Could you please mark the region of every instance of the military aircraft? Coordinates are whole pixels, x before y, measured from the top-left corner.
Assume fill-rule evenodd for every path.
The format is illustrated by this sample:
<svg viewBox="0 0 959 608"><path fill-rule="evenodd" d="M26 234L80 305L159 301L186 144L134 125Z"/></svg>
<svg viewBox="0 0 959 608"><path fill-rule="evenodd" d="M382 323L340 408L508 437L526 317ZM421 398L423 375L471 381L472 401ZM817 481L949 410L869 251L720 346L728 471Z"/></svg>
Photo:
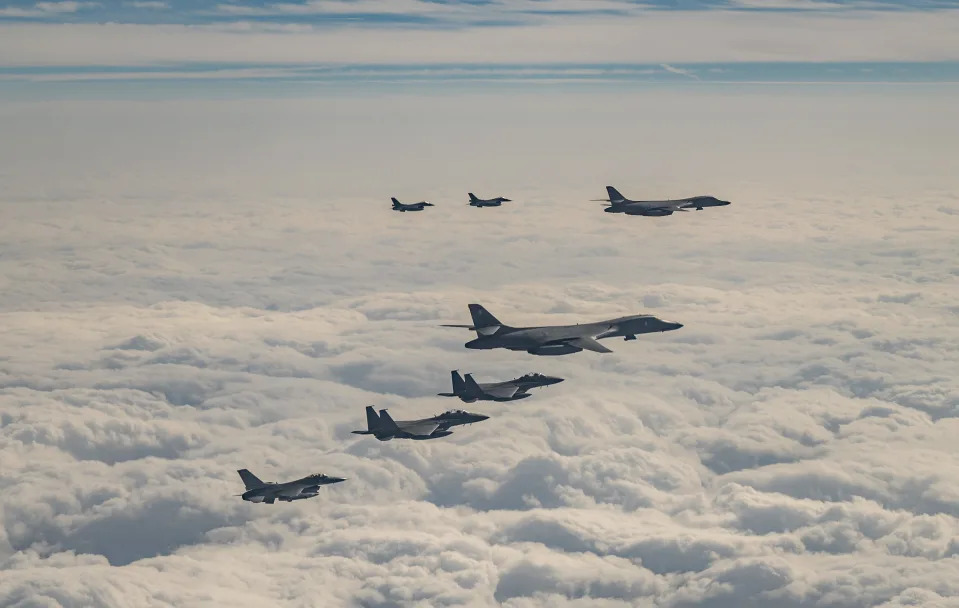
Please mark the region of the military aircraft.
<svg viewBox="0 0 959 608"><path fill-rule="evenodd" d="M457 397L463 401L469 403L482 400L502 402L522 399L530 396L528 391L533 388L555 384L564 381L564 378L552 377L534 373L525 375L508 381L495 383L477 383L470 374L465 374L465 379L454 369L451 373L453 393L439 393L438 396Z"/></svg>
<svg viewBox="0 0 959 608"><path fill-rule="evenodd" d="M485 349L504 348L516 351L524 351L536 355L563 355L588 350L601 353L613 352L599 343L598 339L613 337L623 337L627 340L634 340L638 334L675 330L684 327L679 323L663 320L651 315L635 315L597 322L564 326L512 327L505 325L479 304L468 304L473 321L472 325L442 325L446 327L466 328L477 332L477 338L465 344L468 349Z"/></svg>
<svg viewBox="0 0 959 608"><path fill-rule="evenodd" d="M511 199L503 197L497 197L490 199L479 199L471 191L468 195L470 199L469 205L476 207L491 207L500 206L502 202L511 202Z"/></svg>
<svg viewBox="0 0 959 608"><path fill-rule="evenodd" d="M315 497L321 485L326 485L345 481L345 478L332 477L321 474L313 474L298 480L283 483L269 482L263 482L247 469L241 469L237 471L245 485L246 491L240 495L244 501L248 501L256 503L264 502L272 505L276 499L288 502Z"/></svg>
<svg viewBox="0 0 959 608"><path fill-rule="evenodd" d="M391 418L386 409L381 409L378 415L373 406L366 406L366 413L368 429L364 431L352 431L353 434L366 435L374 435L379 441L387 441L395 438L400 439L426 440L439 438L453 434L448 428L458 425L470 424L488 419L488 416L468 412L461 410L451 410L430 418L410 421L395 421Z"/></svg>
<svg viewBox="0 0 959 608"><path fill-rule="evenodd" d="M403 204L394 197L390 198L393 204L392 210L401 212L414 211L420 211L429 206L434 206L433 204L425 201L415 203Z"/></svg>
<svg viewBox="0 0 959 608"><path fill-rule="evenodd" d="M731 203L712 196L697 196L681 199L653 201L638 201L627 199L617 190L611 186L606 187L608 199L593 199L594 201L610 203L603 211L610 213L624 213L628 215L636 215L657 217L670 215L675 212L685 212L691 209L701 210L707 207L726 206Z"/></svg>

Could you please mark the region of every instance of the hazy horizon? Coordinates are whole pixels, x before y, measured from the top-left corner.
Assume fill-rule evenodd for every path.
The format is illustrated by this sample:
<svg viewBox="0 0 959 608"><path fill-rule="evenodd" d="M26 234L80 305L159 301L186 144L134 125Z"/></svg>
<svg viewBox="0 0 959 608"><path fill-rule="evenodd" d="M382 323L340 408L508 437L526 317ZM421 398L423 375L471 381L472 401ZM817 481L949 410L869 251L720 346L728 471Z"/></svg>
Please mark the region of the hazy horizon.
<svg viewBox="0 0 959 608"><path fill-rule="evenodd" d="M959 248L959 87L959 47L945 34L958 15L940 2L695 2L675 11L665 2L397 2L331 0L305 3L56 2L0 4L0 490L0 606L662 606L959 606L959 460L954 446L959 407ZM462 348L473 333L438 325L469 322L469 302L479 302L509 324L573 323L646 312L685 324L679 331L602 342L615 352L552 357ZM459 407L491 416L440 440L384 442L356 434L371 403L402 420ZM535 371L567 379L513 404L446 400L452 368L488 383ZM308 500L270 505L242 502L241 467L270 482L320 472L349 479ZM638 199L712 194L733 204L658 219L602 212L606 184ZM580 26L589 34L570 54L610 35L589 57L540 58ZM616 57L615 31L664 32ZM513 199L495 210L470 208L466 192ZM437 205L415 215L390 212L389 197ZM384 65L379 58L399 40L414 40ZM710 36L696 44L675 35L684 30ZM823 31L822 46L802 38Z"/></svg>

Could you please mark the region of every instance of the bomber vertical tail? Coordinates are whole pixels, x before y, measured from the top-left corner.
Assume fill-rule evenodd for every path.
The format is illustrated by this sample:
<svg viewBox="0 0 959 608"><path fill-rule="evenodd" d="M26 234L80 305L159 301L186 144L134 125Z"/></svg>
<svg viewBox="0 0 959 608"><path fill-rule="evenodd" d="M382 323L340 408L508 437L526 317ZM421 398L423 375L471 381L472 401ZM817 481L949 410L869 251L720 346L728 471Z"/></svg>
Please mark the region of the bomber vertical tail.
<svg viewBox="0 0 959 608"><path fill-rule="evenodd" d="M241 478L247 490L250 490L262 487L266 485L265 483L247 469L239 469L237 472Z"/></svg>
<svg viewBox="0 0 959 608"><path fill-rule="evenodd" d="M621 203L625 202L627 199L615 188L611 186L607 186L606 189L608 194L609 202L614 204Z"/></svg>
<svg viewBox="0 0 959 608"><path fill-rule="evenodd" d="M478 304L472 303L468 305L471 315L475 331L481 336L488 336L497 333L504 325L493 315L482 306Z"/></svg>

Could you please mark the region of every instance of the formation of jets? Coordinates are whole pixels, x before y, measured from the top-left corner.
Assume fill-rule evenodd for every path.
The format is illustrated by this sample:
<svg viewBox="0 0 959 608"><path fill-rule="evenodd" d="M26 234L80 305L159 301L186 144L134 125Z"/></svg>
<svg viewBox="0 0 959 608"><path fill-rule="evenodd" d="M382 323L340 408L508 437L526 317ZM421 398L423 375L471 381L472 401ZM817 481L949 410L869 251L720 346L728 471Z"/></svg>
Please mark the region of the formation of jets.
<svg viewBox="0 0 959 608"><path fill-rule="evenodd" d="M679 199L663 200L633 200L625 198L614 186L606 186L607 198L603 199L593 199L594 202L605 202L609 205L603 210L608 213L622 213L628 215L635 215L653 217L671 216L674 212L687 212L691 210L702 210L707 207L727 206L731 202L722 200L710 195L701 195ZM504 202L511 202L511 198L497 197L486 199L480 199L470 191L468 205L475 207L498 207ZM392 197L393 211L420 211L429 206L436 206L426 201L405 204Z"/></svg>
<svg viewBox="0 0 959 608"><path fill-rule="evenodd" d="M586 350L601 353L613 352L598 340L620 337L627 341L635 340L641 334L671 331L683 328L682 324L646 314L640 314L572 325L554 325L519 327L506 326L480 304L468 304L472 324L446 324L442 326L468 329L476 332L476 338L465 343L467 349L505 349L543 356L568 355ZM367 429L351 431L357 435L371 435L381 442L394 439L431 440L452 435L451 428L488 420L488 416L457 409L447 411L429 418L414 420L394 420L386 409L376 410L375 406L366 406ZM455 397L466 403L481 401L508 402L531 397L529 390L564 382L563 378L530 373L502 382L478 383L469 372L462 377L457 370L451 370L452 392L437 394L446 397ZM343 478L316 474L285 483L263 482L246 468L238 471L246 489L241 496L244 501L272 504L277 500L289 502L317 496L321 486L343 482ZM731 204L712 196L696 196L682 199L645 201L626 199L615 187L607 186L607 199L595 199L608 204L604 212L655 217ZM503 197L481 199L469 192L469 207L497 207L511 199ZM392 209L399 212L418 211L435 205L428 202L402 203L394 196Z"/></svg>

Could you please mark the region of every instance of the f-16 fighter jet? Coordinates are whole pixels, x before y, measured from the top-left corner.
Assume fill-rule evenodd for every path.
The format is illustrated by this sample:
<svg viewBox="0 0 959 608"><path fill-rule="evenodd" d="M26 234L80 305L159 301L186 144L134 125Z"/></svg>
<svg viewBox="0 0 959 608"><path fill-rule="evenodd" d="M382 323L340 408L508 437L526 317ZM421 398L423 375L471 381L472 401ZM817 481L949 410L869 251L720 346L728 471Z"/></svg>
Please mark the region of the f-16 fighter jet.
<svg viewBox="0 0 959 608"><path fill-rule="evenodd" d="M730 202L721 200L711 196L697 196L681 199L653 201L638 201L627 199L617 190L611 186L607 186L608 199L593 199L597 201L608 202L609 206L603 210L608 213L623 213L630 215L652 216L657 217L670 215L675 212L685 212L691 209L701 210L706 207L727 206Z"/></svg>
<svg viewBox="0 0 959 608"><path fill-rule="evenodd" d="M326 485L345 481L345 478L332 477L321 474L313 474L298 480L283 483L269 482L263 482L247 469L241 469L237 471L245 485L246 491L240 495L244 501L248 501L256 503L264 502L272 505L277 499L288 502L315 497L321 485Z"/></svg>
<svg viewBox="0 0 959 608"><path fill-rule="evenodd" d="M552 377L534 373L525 375L512 380L496 383L476 383L471 374L465 374L465 379L455 370L451 372L453 393L439 393L440 396L457 397L463 401L469 403L482 400L502 402L522 399L530 396L528 391L533 388L555 384L564 381L564 378Z"/></svg>
<svg viewBox="0 0 959 608"><path fill-rule="evenodd" d="M500 206L502 202L511 202L511 199L503 197L497 197L490 199L478 199L471 191L468 195L470 199L469 205L476 207L489 207Z"/></svg>
<svg viewBox="0 0 959 608"><path fill-rule="evenodd" d="M425 201L421 202L405 204L400 202L394 196L391 200L393 204L392 210L401 212L414 211L420 211L429 206L434 206L433 204Z"/></svg>
<svg viewBox="0 0 959 608"><path fill-rule="evenodd" d="M352 431L353 434L366 435L374 435L379 441L387 441L395 438L400 439L427 440L451 435L450 427L458 425L470 424L488 419L488 416L471 413L461 410L451 410L427 419L408 421L395 421L391 418L386 409L381 409L378 415L373 406L366 406L366 413L368 429L364 431Z"/></svg>
<svg viewBox="0 0 959 608"><path fill-rule="evenodd" d="M668 331L683 328L682 324L659 319L651 315L634 315L599 322L562 326L514 327L506 326L479 304L468 304L473 321L472 325L442 325L448 327L460 327L476 331L478 338L464 344L466 348L475 349L504 348L517 351L524 351L536 355L563 355L586 350L602 353L613 352L596 340L611 337L623 337L627 340L634 340L637 334Z"/></svg>

